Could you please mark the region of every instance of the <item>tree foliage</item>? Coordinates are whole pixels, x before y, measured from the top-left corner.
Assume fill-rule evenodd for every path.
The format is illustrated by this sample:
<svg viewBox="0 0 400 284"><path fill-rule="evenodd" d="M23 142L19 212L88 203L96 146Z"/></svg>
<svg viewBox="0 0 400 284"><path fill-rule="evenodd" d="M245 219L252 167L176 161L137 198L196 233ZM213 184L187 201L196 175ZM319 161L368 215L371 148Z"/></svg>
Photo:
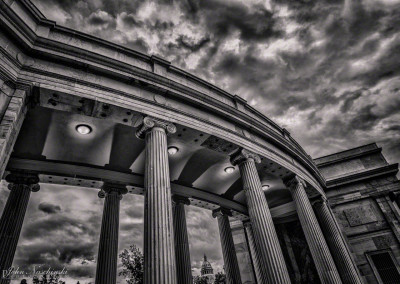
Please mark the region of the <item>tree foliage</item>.
<svg viewBox="0 0 400 284"><path fill-rule="evenodd" d="M216 273L218 274L215 274L215 279L214 284L225 284L227 283L226 279L226 275L224 273L220 272Z"/></svg>
<svg viewBox="0 0 400 284"><path fill-rule="evenodd" d="M208 284L208 280L207 277L203 276L195 276L194 279L194 284Z"/></svg>
<svg viewBox="0 0 400 284"><path fill-rule="evenodd" d="M125 249L119 256L121 258L123 269L119 274L120 276L124 276L128 284L144 284L144 259L143 255L139 249L135 245L131 245L129 249Z"/></svg>
<svg viewBox="0 0 400 284"><path fill-rule="evenodd" d="M58 274L52 275L43 274L42 276L38 277L39 276L34 276L32 280L32 283L35 284L65 284L65 281L61 280L59 275Z"/></svg>

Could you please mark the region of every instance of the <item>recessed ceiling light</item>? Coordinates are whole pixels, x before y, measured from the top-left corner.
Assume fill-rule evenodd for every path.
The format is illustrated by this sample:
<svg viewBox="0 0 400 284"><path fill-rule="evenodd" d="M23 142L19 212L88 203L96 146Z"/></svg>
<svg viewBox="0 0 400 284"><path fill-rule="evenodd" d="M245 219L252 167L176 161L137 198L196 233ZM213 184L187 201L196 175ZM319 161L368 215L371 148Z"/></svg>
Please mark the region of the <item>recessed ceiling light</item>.
<svg viewBox="0 0 400 284"><path fill-rule="evenodd" d="M235 168L233 167L226 167L224 170L225 172L229 174L234 172L235 170Z"/></svg>
<svg viewBox="0 0 400 284"><path fill-rule="evenodd" d="M170 146L169 148L168 146L168 152L171 156L176 154L179 150L178 148L174 146Z"/></svg>
<svg viewBox="0 0 400 284"><path fill-rule="evenodd" d="M269 189L270 187L271 186L267 184L263 184L265 185L262 185L262 189L265 190Z"/></svg>
<svg viewBox="0 0 400 284"><path fill-rule="evenodd" d="M92 128L88 125L84 124L81 124L76 126L76 131L81 134L84 135L86 135L92 132Z"/></svg>

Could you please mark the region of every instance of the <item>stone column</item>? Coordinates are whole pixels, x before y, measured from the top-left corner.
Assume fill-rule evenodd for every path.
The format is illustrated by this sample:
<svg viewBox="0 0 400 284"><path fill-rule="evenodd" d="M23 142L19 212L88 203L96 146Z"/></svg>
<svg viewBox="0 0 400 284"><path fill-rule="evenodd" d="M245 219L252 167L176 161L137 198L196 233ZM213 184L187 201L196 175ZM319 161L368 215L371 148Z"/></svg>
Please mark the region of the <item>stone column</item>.
<svg viewBox="0 0 400 284"><path fill-rule="evenodd" d="M213 210L213 217L217 218L220 235L221 245L223 254L226 276L228 284L241 284L241 277L234 244L231 229L229 220L228 216L231 216L231 212L223 208L220 208Z"/></svg>
<svg viewBox="0 0 400 284"><path fill-rule="evenodd" d="M6 167L11 153L18 136L20 129L25 118L28 106L27 101L27 92L22 89L16 89L13 93L11 99L10 97L7 105L0 124L0 177L2 177L4 173Z"/></svg>
<svg viewBox="0 0 400 284"><path fill-rule="evenodd" d="M41 187L38 185L39 179L37 175L18 172L7 175L6 180L9 184L8 187L11 191L2 214L0 221L0 271L7 270L11 267L15 253L18 241L29 201L31 191L36 193ZM0 273L0 283L2 284L9 283L9 279L3 279Z"/></svg>
<svg viewBox="0 0 400 284"><path fill-rule="evenodd" d="M145 186L144 232L144 257L145 261L144 274L144 283L149 284L177 284L176 267L172 213L170 178L167 147L167 133L176 133L176 128L173 124L149 117L145 117L137 123L139 127L136 133L137 137L144 138L146 143L145 150L145 172L144 176Z"/></svg>
<svg viewBox="0 0 400 284"><path fill-rule="evenodd" d="M343 283L356 284L362 284L362 282L357 268L353 261L343 235L337 223L333 214L328 205L325 197L320 197L319 199L313 202L314 209L319 221L319 223L331 252L337 268L342 279Z"/></svg>
<svg viewBox="0 0 400 284"><path fill-rule="evenodd" d="M8 106L13 94L14 91L15 90L0 78L0 121L2 120Z"/></svg>
<svg viewBox="0 0 400 284"><path fill-rule="evenodd" d="M262 275L261 262L258 249L256 248L256 244L254 238L252 227L250 221L243 223L245 230L247 238L251 256L254 268L254 270L256 278L258 284L262 284L263 282L264 277Z"/></svg>
<svg viewBox="0 0 400 284"><path fill-rule="evenodd" d="M260 156L243 149L241 149L232 155L231 159L232 165L238 165L240 170L244 189L246 196L249 215L253 228L254 238L261 257L261 264L263 271L262 275L266 278L261 282L270 284L281 283L290 283L289 275L276 232L269 209L268 204L261 186L261 182L256 168L255 163L260 163Z"/></svg>
<svg viewBox="0 0 400 284"><path fill-rule="evenodd" d="M103 210L102 223L99 244L97 263L95 282L97 284L115 284L117 277L118 246L119 228L119 219L120 201L122 198L122 194L128 193L125 185L115 184L105 182L102 189L99 193L98 196L105 199Z"/></svg>
<svg viewBox="0 0 400 284"><path fill-rule="evenodd" d="M186 219L184 205L190 205L190 202L188 198L175 195L174 194L173 198L173 218L175 238L175 249L178 284L192 284L193 282L191 269L191 265L188 239Z"/></svg>
<svg viewBox="0 0 400 284"><path fill-rule="evenodd" d="M312 255L319 276L322 283L342 283L340 277L321 230L304 187L304 181L296 176L285 181L286 186L288 187L292 195L297 211L299 219Z"/></svg>

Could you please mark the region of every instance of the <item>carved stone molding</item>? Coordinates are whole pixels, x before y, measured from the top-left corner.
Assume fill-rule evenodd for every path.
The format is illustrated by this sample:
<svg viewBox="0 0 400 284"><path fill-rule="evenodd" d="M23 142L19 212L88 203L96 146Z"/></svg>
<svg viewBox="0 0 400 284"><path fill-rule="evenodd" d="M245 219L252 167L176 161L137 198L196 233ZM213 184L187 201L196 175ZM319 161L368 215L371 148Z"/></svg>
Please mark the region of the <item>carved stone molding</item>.
<svg viewBox="0 0 400 284"><path fill-rule="evenodd" d="M109 194L112 192L116 192L120 197L122 200L122 195L126 194L128 191L126 187L126 185L115 183L105 182L102 187L100 191L98 193L98 197L100 198L104 198Z"/></svg>
<svg viewBox="0 0 400 284"><path fill-rule="evenodd" d="M23 185L29 188L32 192L36 192L40 190L39 181L40 181L38 175L36 174L21 172L16 172L10 174L6 176L6 180L9 184L8 186L9 190L10 190L14 189L16 185Z"/></svg>
<svg viewBox="0 0 400 284"><path fill-rule="evenodd" d="M305 181L298 176L296 175L294 175L288 178L283 180L283 182L289 190L291 190L295 189L298 185L302 185L305 189L306 185Z"/></svg>
<svg viewBox="0 0 400 284"><path fill-rule="evenodd" d="M241 222L243 223L243 227L246 227L244 228L249 227L250 227L251 229L252 225L250 220L246 220L246 221Z"/></svg>
<svg viewBox="0 0 400 284"><path fill-rule="evenodd" d="M323 205L324 203L328 205L329 205L329 202L325 196L320 195L316 197L311 199L310 201L312 206L314 207L318 207Z"/></svg>
<svg viewBox="0 0 400 284"><path fill-rule="evenodd" d="M173 195L172 198L173 203L178 204L190 205L190 200L186 197L178 195Z"/></svg>
<svg viewBox="0 0 400 284"><path fill-rule="evenodd" d="M261 161L260 157L256 154L245 149L241 148L238 151L231 155L231 159L230 160L232 164L232 165L236 166L249 159L253 159L255 162L256 163L260 163Z"/></svg>
<svg viewBox="0 0 400 284"><path fill-rule="evenodd" d="M165 130L167 134L172 134L176 132L176 126L172 123L155 118L147 116L140 116L142 117L137 117L134 126L137 127L136 136L140 139L144 139L146 132L150 130L155 127L159 127Z"/></svg>
<svg viewBox="0 0 400 284"><path fill-rule="evenodd" d="M232 214L231 210L225 208L219 207L221 208L214 209L212 212L213 219L214 218L221 216L226 216L231 217L232 215Z"/></svg>

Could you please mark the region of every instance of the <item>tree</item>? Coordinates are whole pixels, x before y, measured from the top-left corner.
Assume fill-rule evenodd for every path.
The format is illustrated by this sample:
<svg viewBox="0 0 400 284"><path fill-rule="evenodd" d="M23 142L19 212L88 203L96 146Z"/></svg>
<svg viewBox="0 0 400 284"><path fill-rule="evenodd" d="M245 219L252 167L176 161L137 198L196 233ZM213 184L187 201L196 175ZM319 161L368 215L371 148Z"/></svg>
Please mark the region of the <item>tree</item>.
<svg viewBox="0 0 400 284"><path fill-rule="evenodd" d="M126 248L119 256L121 258L123 269L119 274L120 276L124 276L128 284L144 284L144 259L143 255L139 249L135 245L131 245L128 251Z"/></svg>
<svg viewBox="0 0 400 284"><path fill-rule="evenodd" d="M207 277L203 276L195 276L194 279L194 284L208 284L208 280Z"/></svg>
<svg viewBox="0 0 400 284"><path fill-rule="evenodd" d="M226 281L226 275L224 273L220 272L219 272L215 275L215 279L214 284L224 284L228 283Z"/></svg>

